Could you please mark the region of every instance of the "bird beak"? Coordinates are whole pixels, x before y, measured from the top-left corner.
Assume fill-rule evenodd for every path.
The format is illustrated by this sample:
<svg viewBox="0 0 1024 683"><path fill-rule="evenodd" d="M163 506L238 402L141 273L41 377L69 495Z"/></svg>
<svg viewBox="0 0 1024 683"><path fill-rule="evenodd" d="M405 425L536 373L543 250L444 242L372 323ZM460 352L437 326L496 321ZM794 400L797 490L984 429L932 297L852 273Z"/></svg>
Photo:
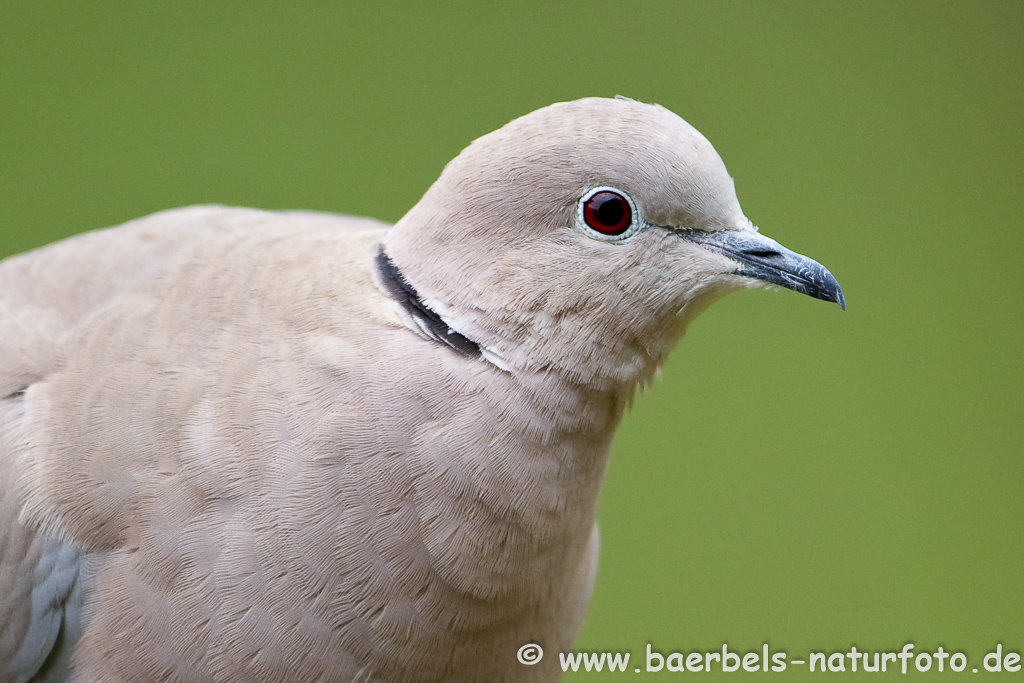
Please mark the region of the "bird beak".
<svg viewBox="0 0 1024 683"><path fill-rule="evenodd" d="M703 247L722 254L737 262L737 268L733 273L784 287L820 299L837 303L845 311L845 299L840 286L835 277L823 266L814 260L785 248L777 242L752 230L730 230L712 231L686 230L680 232L683 237Z"/></svg>

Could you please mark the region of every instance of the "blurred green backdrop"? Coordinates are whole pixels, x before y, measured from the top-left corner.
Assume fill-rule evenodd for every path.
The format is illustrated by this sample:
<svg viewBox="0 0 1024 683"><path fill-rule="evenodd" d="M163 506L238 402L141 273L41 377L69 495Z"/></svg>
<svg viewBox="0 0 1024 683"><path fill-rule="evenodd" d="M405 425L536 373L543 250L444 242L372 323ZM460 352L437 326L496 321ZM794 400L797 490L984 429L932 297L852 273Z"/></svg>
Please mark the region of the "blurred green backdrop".
<svg viewBox="0 0 1024 683"><path fill-rule="evenodd" d="M648 642L661 652L771 647L796 657L809 651L898 650L909 640L922 650L963 650L974 668L994 645L1024 650L1024 509L1021 213L1024 190L1024 2L739 2L366 4L222 2L5 2L0 10L0 257L169 207L206 202L357 213L395 221L418 199L447 161L472 139L551 101L619 93L661 103L689 120L715 144L733 174L746 213L765 233L827 264L847 291L848 312L787 292L742 292L720 302L695 323L654 387L638 399L617 438L600 510L603 549L597 588L578 648L630 651L639 666ZM634 677L577 673L566 680ZM792 666L781 676L807 678L806 667Z"/></svg>

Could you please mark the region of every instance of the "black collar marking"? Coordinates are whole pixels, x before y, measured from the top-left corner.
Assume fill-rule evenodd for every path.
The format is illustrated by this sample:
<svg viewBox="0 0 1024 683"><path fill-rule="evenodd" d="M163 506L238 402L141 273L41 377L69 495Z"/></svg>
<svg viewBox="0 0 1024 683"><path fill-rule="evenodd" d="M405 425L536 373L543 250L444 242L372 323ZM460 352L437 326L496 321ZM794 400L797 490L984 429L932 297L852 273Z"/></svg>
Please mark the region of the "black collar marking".
<svg viewBox="0 0 1024 683"><path fill-rule="evenodd" d="M376 260L379 273L388 292L409 314L419 321L433 338L470 357L479 357L481 353L478 344L449 327L441 318L420 299L416 291L405 279L401 272L386 253L381 244Z"/></svg>

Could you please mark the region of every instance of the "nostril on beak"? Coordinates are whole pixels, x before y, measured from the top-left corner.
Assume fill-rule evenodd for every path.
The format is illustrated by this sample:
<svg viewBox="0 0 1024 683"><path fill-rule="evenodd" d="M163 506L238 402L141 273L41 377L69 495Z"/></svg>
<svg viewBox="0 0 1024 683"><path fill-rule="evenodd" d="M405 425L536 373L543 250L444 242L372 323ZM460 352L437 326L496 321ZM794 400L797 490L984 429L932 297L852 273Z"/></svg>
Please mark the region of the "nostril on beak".
<svg viewBox="0 0 1024 683"><path fill-rule="evenodd" d="M744 252L748 255L759 258L769 258L781 256L779 252L771 250L752 250Z"/></svg>

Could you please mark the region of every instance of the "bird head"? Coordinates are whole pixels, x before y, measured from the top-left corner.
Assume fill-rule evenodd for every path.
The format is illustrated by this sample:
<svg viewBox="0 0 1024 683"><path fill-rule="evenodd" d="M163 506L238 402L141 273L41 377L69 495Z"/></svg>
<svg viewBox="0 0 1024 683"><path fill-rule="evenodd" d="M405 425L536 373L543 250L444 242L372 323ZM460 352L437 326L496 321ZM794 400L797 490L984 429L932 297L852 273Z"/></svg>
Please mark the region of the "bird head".
<svg viewBox="0 0 1024 683"><path fill-rule="evenodd" d="M577 382L634 384L649 379L697 313L727 292L750 287L779 286L846 306L837 280L821 265L760 234L743 213L725 165L709 141L684 120L663 107L621 98L589 98L546 106L480 138L449 163L422 200L387 233L382 248L404 279L450 328L479 344L485 358L510 371L559 371Z"/></svg>

